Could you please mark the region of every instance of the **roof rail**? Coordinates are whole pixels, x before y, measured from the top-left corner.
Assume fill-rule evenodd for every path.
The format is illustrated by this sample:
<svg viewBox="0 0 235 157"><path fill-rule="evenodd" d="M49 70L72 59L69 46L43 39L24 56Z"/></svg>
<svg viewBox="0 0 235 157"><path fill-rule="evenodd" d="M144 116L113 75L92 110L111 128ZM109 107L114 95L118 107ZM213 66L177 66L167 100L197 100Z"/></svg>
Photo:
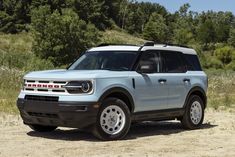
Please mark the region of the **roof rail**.
<svg viewBox="0 0 235 157"><path fill-rule="evenodd" d="M156 43L152 41L148 41L146 42L145 42L143 46L154 46L156 44L160 44L165 46L163 47L171 46L175 46L187 48L191 48L185 45L170 43Z"/></svg>
<svg viewBox="0 0 235 157"><path fill-rule="evenodd" d="M149 41L145 42L143 46L154 46L155 45L154 41Z"/></svg>
<svg viewBox="0 0 235 157"><path fill-rule="evenodd" d="M120 46L118 45L122 46L120 45L127 46L136 46L138 45L130 44L122 44L108 43L102 43L100 44L96 47L109 46Z"/></svg>
<svg viewBox="0 0 235 157"><path fill-rule="evenodd" d="M178 44L170 43L164 43L164 47L171 46L176 46L186 48L191 48L185 45Z"/></svg>

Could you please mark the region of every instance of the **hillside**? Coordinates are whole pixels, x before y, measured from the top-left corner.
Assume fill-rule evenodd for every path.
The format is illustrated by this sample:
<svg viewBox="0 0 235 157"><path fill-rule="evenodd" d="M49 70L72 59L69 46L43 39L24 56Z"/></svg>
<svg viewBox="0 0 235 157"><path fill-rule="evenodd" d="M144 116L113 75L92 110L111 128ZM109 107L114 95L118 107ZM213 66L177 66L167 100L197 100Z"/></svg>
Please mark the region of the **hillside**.
<svg viewBox="0 0 235 157"><path fill-rule="evenodd" d="M16 110L15 102L18 94L21 87L22 77L27 71L40 70L51 69L56 68L49 61L43 60L35 56L32 51L32 44L33 40L31 34L27 33L14 34L16 35L8 34L0 34L0 98L0 111L11 113L15 113L19 111ZM230 108L235 106L235 83L235 76L234 72L219 71L217 70L215 71L207 70L209 77L209 81L208 102L209 106L215 109L223 109ZM118 30L107 30L104 32L102 32L101 42L108 43L120 43L137 44L141 44L145 41L143 39L135 37L125 32Z"/></svg>
<svg viewBox="0 0 235 157"><path fill-rule="evenodd" d="M0 52L1 54L6 53L14 53L12 52L21 53L32 53L32 45L33 39L31 34L29 33L9 34L0 33ZM107 30L101 32L101 43L128 44L132 44L139 45L144 43L145 41L146 40L133 36L126 32L121 30ZM2 61L4 60L0 60L0 63L4 62Z"/></svg>
<svg viewBox="0 0 235 157"><path fill-rule="evenodd" d="M130 44L139 45L143 44L146 40L133 36L123 31L117 30L106 30L106 31L102 33L102 37L101 42L103 43L126 44Z"/></svg>

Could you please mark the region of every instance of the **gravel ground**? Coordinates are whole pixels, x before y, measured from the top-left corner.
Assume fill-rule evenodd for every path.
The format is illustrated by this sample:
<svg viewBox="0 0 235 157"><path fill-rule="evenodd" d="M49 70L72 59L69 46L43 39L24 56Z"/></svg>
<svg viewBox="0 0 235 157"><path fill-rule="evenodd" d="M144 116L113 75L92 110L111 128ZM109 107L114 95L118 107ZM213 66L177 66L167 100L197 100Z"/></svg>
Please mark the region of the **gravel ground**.
<svg viewBox="0 0 235 157"><path fill-rule="evenodd" d="M235 116L234 112L222 111L217 112L210 110L206 111L205 120L202 129L187 131L182 129L180 123L176 121L162 122L145 122L132 126L130 132L125 140L105 142L98 140L89 133L82 132L76 129L60 128L53 132L47 133L38 133L30 130L27 126L23 125L19 116L8 115L0 112L0 157L22 157L26 156L43 157L65 157L63 156L78 157L80 156L89 157L95 156L100 157L107 157L138 156L143 157L147 156L160 157L164 156L171 157L235 157Z"/></svg>

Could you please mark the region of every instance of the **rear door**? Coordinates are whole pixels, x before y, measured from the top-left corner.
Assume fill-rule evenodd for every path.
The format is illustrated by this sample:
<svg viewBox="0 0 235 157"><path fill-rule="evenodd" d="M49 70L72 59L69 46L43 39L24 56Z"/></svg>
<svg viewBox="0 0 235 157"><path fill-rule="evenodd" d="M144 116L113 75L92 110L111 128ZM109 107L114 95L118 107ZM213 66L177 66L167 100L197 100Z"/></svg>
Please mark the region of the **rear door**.
<svg viewBox="0 0 235 157"><path fill-rule="evenodd" d="M166 77L167 81L166 85L168 89L168 94L167 105L169 109L181 108L183 107L186 96L191 86L189 77L187 77L187 68L184 61L182 52L168 51L161 51L160 53L162 64L162 73L165 74L165 79Z"/></svg>

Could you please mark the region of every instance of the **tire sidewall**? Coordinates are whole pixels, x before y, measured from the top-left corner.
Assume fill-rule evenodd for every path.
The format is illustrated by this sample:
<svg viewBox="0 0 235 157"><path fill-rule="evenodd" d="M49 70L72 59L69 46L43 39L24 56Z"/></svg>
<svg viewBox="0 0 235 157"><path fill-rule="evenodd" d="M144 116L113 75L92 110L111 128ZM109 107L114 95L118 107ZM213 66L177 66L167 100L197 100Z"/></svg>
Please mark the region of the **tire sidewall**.
<svg viewBox="0 0 235 157"><path fill-rule="evenodd" d="M196 129L196 128L200 127L204 119L204 108L205 110L204 104L202 100L199 96L195 95L192 95L189 100L186 108L186 117L188 120L188 122L192 128L192 129ZM190 114L191 107L194 102L196 102L196 101L200 103L202 111L202 116L200 122L198 124L194 124L191 119Z"/></svg>
<svg viewBox="0 0 235 157"><path fill-rule="evenodd" d="M122 139L128 132L131 124L131 120L129 108L127 106L122 100L115 98L108 98L103 101L100 109L98 113L96 124L95 128L96 128L99 135L99 138L102 138L104 140L113 140ZM109 105L114 105L120 107L123 111L125 115L125 120L126 118L125 124L123 128L118 134L112 135L109 134L104 131L101 126L100 122L100 118L103 111L106 107L111 106Z"/></svg>

